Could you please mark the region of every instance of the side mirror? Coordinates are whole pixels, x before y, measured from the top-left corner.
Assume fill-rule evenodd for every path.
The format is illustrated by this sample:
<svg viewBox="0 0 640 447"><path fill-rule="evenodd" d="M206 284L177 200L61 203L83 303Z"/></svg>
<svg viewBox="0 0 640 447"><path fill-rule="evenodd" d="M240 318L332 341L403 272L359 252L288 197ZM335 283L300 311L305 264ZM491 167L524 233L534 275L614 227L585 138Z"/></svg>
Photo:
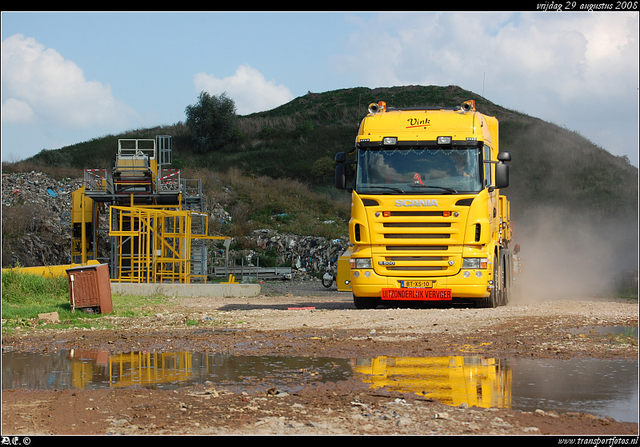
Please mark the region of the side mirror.
<svg viewBox="0 0 640 447"><path fill-rule="evenodd" d="M336 188L342 190L352 191L352 187L347 187L348 176L351 177L350 170L348 173L348 167L356 162L347 162L347 156L345 152L340 152L336 154L335 159L336 164L335 169L335 174L334 183Z"/></svg>
<svg viewBox="0 0 640 447"><path fill-rule="evenodd" d="M508 151L500 151L497 156L498 161L505 162L510 162L511 160L511 153Z"/></svg>
<svg viewBox="0 0 640 447"><path fill-rule="evenodd" d="M505 188L509 186L509 165L502 163L497 163L495 169L495 183L494 188L498 189Z"/></svg>

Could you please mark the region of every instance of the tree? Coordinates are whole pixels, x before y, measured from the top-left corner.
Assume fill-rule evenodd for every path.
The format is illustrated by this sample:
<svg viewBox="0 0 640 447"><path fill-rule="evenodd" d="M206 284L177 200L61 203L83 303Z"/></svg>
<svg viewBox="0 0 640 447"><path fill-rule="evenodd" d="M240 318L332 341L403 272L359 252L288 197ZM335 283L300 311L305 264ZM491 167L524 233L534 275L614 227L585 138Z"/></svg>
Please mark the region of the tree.
<svg viewBox="0 0 640 447"><path fill-rule="evenodd" d="M232 140L236 134L236 125L237 119L235 102L223 93L218 96L202 91L199 96L197 104L187 106L185 110L186 116L186 125L191 130L195 143L195 151L201 153L217 150Z"/></svg>
<svg viewBox="0 0 640 447"><path fill-rule="evenodd" d="M333 178L335 169L335 161L330 157L326 156L316 160L313 164L311 170L311 174L316 182L321 183Z"/></svg>

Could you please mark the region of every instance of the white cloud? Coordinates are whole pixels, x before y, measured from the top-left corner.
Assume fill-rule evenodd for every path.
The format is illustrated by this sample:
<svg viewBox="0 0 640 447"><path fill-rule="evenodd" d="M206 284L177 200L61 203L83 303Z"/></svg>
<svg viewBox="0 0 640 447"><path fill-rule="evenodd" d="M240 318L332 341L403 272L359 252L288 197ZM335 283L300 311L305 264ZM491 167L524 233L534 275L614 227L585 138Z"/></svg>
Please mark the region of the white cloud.
<svg viewBox="0 0 640 447"><path fill-rule="evenodd" d="M344 54L335 57L332 65L337 72L348 74L357 73L358 85L381 87L416 84L425 85L456 85L484 96L495 103L568 127L592 139L604 132L594 133L594 123L602 129L624 127L629 144L637 144L637 110L628 111L637 100L638 76L638 13L609 13L546 14L526 13L513 14L459 13L379 14L360 22L352 21L358 28L351 35ZM600 136L596 142L614 153L623 152L623 147Z"/></svg>
<svg viewBox="0 0 640 447"><path fill-rule="evenodd" d="M262 73L245 63L237 69L234 75L220 79L214 76L203 72L197 73L194 77L194 84L198 93L202 91L217 95L226 92L228 97L234 100L238 114L243 115L268 110L274 108L292 100L294 97L290 90L284 85L276 85L274 80L267 81Z"/></svg>
<svg viewBox="0 0 640 447"><path fill-rule="evenodd" d="M637 14L588 14L556 15L525 13L512 15L479 13L427 13L407 16L400 14L381 15L363 23L362 30L352 33L346 54L336 57L334 65L346 72L359 71L362 80L371 87L416 84L457 85L481 94L483 74L492 87L493 98L500 97L505 90L530 97L543 93L568 101L594 93L606 95L634 92L637 86L638 66L638 25Z"/></svg>
<svg viewBox="0 0 640 447"><path fill-rule="evenodd" d="M112 94L110 86L96 81L87 81L82 70L75 62L65 59L55 50L44 46L33 38L17 34L2 41L2 91L3 95L2 120L11 123L23 123L32 122L51 123L71 128L84 128L96 125L115 125L124 126L137 115L127 106L117 101Z"/></svg>
<svg viewBox="0 0 640 447"><path fill-rule="evenodd" d="M34 116L34 113L30 106L26 102L18 100L14 98L8 98L2 105L2 120L14 124L30 123Z"/></svg>

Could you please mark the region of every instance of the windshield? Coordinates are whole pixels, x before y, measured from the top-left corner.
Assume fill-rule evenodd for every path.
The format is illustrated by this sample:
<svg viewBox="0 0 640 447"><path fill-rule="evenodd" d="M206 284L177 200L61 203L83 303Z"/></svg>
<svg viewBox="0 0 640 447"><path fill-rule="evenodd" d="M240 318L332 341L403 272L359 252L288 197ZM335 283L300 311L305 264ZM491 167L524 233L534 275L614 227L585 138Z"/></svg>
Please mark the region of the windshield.
<svg viewBox="0 0 640 447"><path fill-rule="evenodd" d="M381 194L444 194L477 192L481 191L481 173L479 167L481 152L480 148L449 149L435 148L417 148L402 149L395 148L391 149L360 149L358 155L356 186L356 191L360 193Z"/></svg>

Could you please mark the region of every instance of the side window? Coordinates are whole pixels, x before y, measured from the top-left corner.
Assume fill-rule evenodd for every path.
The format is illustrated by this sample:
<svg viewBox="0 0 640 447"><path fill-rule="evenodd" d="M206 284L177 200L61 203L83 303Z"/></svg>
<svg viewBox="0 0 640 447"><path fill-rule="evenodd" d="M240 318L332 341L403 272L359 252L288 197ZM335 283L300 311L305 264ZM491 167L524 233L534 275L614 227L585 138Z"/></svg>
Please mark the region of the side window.
<svg viewBox="0 0 640 447"><path fill-rule="evenodd" d="M484 161L485 159L484 168L484 181L483 186L486 187L490 186L492 183L491 172L491 168L492 164L486 161L491 161L491 147L484 145Z"/></svg>

